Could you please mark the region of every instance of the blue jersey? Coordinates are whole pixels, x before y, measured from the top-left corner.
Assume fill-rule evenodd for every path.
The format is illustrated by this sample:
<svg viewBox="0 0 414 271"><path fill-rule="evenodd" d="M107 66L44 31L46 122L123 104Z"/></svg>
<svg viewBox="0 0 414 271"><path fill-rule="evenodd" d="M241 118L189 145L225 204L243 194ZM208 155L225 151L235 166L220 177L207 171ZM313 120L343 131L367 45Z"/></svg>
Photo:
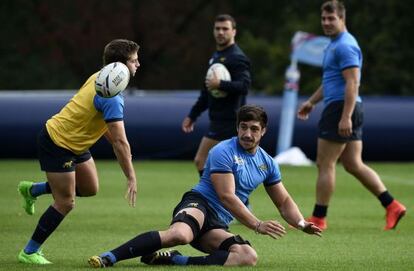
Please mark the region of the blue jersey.
<svg viewBox="0 0 414 271"><path fill-rule="evenodd" d="M256 153L252 154L244 150L240 145L237 137L233 137L218 144L210 150L203 173L199 183L191 190L201 193L206 199L211 207L215 210L222 221L227 224L233 220L233 216L221 203L210 179L210 174L215 173L233 173L235 181L235 195L244 203L246 203L251 192L257 188L262 183L267 186L281 182L281 174L278 166L272 157L265 152L262 148L258 147Z"/></svg>
<svg viewBox="0 0 414 271"><path fill-rule="evenodd" d="M344 100L345 92L345 85L346 83L342 75L343 70L354 67L358 67L361 73L362 63L362 53L356 40L349 32L345 31L334 38L325 50L323 65L323 79L322 83L324 102L326 105L334 101L340 101ZM357 97L357 102L361 102L360 96ZM359 81L361 77L361 74L359 74Z"/></svg>

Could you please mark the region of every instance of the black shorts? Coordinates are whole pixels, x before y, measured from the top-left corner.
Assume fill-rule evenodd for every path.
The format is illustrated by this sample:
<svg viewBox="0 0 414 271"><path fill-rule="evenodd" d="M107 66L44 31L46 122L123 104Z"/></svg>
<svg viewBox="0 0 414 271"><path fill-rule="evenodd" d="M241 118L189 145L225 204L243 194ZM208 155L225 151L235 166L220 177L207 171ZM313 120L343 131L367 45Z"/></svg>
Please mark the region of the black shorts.
<svg viewBox="0 0 414 271"><path fill-rule="evenodd" d="M363 113L363 108L362 103L358 102L356 104L351 118L352 120L352 135L349 137L343 137L338 134L338 125L340 121L343 109L344 103L343 101L336 101L331 103L323 110L321 118L319 122L319 130L318 137L324 139L332 141L341 142L345 142L358 140L362 140Z"/></svg>
<svg viewBox="0 0 414 271"><path fill-rule="evenodd" d="M199 239L207 232L213 229L223 229L227 231L229 227L225 223L221 222L215 210L211 208L204 197L200 193L193 191L189 191L184 194L181 201L175 208L173 212L173 217L182 210L186 208L196 208L203 212L205 218L199 234L190 244L196 249L204 252L199 243Z"/></svg>
<svg viewBox="0 0 414 271"><path fill-rule="evenodd" d="M207 131L206 137L214 140L221 141L228 139L236 135L237 135L236 122L237 121L210 121L209 128L208 133Z"/></svg>
<svg viewBox="0 0 414 271"><path fill-rule="evenodd" d="M92 157L89 150L79 155L75 154L67 149L59 147L53 142L48 133L45 126L39 133L37 139L38 156L41 168L42 171L51 172L70 172L75 171L76 164L84 162L88 160Z"/></svg>

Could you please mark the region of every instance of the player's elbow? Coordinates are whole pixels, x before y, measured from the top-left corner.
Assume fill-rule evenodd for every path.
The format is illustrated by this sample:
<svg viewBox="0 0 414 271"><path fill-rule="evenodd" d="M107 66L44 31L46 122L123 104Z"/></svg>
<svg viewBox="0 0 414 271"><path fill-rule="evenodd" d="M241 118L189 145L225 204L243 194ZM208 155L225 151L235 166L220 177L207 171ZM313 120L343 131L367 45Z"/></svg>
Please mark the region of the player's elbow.
<svg viewBox="0 0 414 271"><path fill-rule="evenodd" d="M234 201L235 195L231 193L219 193L218 196L220 200L227 209L230 206L234 206Z"/></svg>

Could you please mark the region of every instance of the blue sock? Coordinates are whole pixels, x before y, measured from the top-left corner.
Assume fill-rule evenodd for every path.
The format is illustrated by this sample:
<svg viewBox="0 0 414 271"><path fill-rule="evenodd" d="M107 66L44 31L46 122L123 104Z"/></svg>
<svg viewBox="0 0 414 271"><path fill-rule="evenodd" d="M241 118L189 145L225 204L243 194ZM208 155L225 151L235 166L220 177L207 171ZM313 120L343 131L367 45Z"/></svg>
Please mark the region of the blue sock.
<svg viewBox="0 0 414 271"><path fill-rule="evenodd" d="M34 197L37 197L44 194L48 194L51 193L51 190L48 182L43 182L39 183L34 183L31 188L30 190L30 194Z"/></svg>
<svg viewBox="0 0 414 271"><path fill-rule="evenodd" d="M110 258L108 259L110 260L112 264L114 264L118 261L117 260L114 254L110 252L106 252L104 254L103 252L100 256L101 258L104 257Z"/></svg>
<svg viewBox="0 0 414 271"><path fill-rule="evenodd" d="M171 260L172 260L172 262L176 265L187 265L188 260L189 258L188 256L176 255L174 256L173 256Z"/></svg>
<svg viewBox="0 0 414 271"><path fill-rule="evenodd" d="M27 254L31 254L36 253L39 249L41 245L41 244L35 241L34 241L31 239L27 244L25 248L24 247L24 252Z"/></svg>

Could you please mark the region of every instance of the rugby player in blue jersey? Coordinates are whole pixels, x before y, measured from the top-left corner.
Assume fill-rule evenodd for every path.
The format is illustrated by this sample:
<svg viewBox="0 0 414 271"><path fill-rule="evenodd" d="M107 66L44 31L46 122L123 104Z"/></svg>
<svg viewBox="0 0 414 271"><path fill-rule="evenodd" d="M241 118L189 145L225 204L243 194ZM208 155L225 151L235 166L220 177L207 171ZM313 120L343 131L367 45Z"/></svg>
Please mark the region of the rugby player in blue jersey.
<svg viewBox="0 0 414 271"><path fill-rule="evenodd" d="M316 202L312 216L308 220L314 223L323 230L327 228L327 222L326 218L328 205L335 187L335 169L337 160L340 159L344 168L361 182L371 193L377 197L386 211L386 223L384 230L394 229L399 221L406 211L406 207L393 198L384 185L377 173L362 161L362 151L363 147L362 138L363 111L361 99L359 95L359 87L361 78L362 58L362 53L356 39L347 31L345 23L345 6L340 1L328 1L321 6L321 22L324 33L331 38L331 42L326 49L323 62L323 72L322 85L314 92L312 96L298 108L298 117L305 121L314 107L319 101L323 100L325 106L319 124L317 156L318 176L316 188Z"/></svg>
<svg viewBox="0 0 414 271"><path fill-rule="evenodd" d="M216 49L209 61L209 66L218 63L224 64L231 76L231 81L221 81L215 74L210 78L206 78L198 99L191 109L187 117L185 117L182 123L182 130L186 133L192 132L197 119L201 113L208 109L209 121L209 128L207 134L202 138L196 154L194 160L197 169L201 177L209 150L218 143L223 140L228 139L236 135L236 113L239 107L246 103L246 96L251 85L250 66L250 61L235 41L236 31L236 22L234 18L227 14L220 14L215 19L213 32L216 43Z"/></svg>
<svg viewBox="0 0 414 271"><path fill-rule="evenodd" d="M297 206L284 187L278 165L259 145L261 138L265 134L267 125L267 114L260 106L246 105L240 108L237 114L237 128L238 136L221 142L210 150L206 163L205 170L198 184L184 194L181 201L174 209L171 223L168 229L160 231L150 231L139 235L129 241L114 249L89 258L89 265L96 268L111 266L122 260L141 256L141 262L156 265L224 265L229 266L254 265L258 262L256 252L249 242L241 237L228 231L228 224L235 218L248 228L259 234L267 235L276 239L282 237L286 232L282 224L274 220L262 220L254 215L245 205L249 196L259 185L263 184L268 195L283 218L291 225L309 234L321 236L321 230L312 223L305 221ZM177 250L160 252L159 249L188 244L209 255L205 256L192 257L181 255Z"/></svg>
<svg viewBox="0 0 414 271"><path fill-rule="evenodd" d="M31 238L24 249L18 255L18 260L23 263L36 264L51 264L40 251L40 247L55 230L66 216L75 207L75 196L93 196L98 192L99 182L95 163L89 149L97 140L103 136L112 144L114 152L127 180L127 187L125 196L131 206L135 205L137 189L135 172L133 167L130 146L126 136L123 119L124 113L124 99L122 94L109 98L104 98L96 95L95 82L98 72L89 77L89 78L70 101L65 105L61 111L49 119L39 134L37 140L40 165L42 170L46 172L47 182L38 182L24 181L19 183L18 190L23 198L23 207L30 216L34 214L34 203L38 196L52 193L54 201L47 209L40 218L37 226ZM139 66L138 55L139 46L133 41L118 39L110 42L104 49L103 60L104 65L114 62L123 62L129 69L130 73L133 77Z"/></svg>

